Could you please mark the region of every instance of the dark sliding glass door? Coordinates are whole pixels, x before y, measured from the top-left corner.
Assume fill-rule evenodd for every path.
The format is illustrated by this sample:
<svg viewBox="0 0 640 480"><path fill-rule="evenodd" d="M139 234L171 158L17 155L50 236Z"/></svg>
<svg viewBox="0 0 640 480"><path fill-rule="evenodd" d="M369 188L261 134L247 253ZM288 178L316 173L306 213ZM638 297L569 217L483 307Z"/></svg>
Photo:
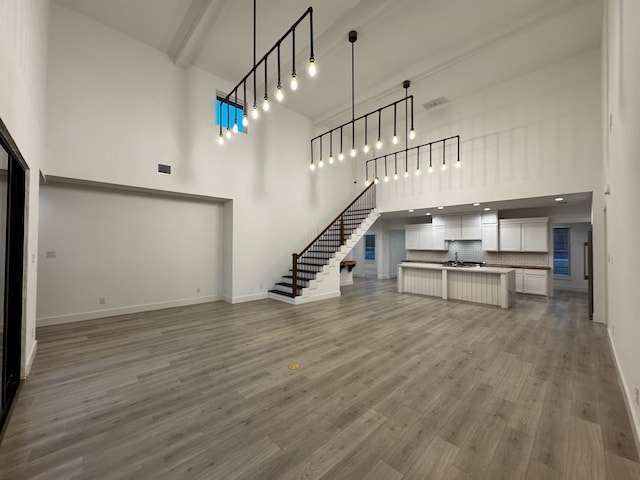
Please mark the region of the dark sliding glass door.
<svg viewBox="0 0 640 480"><path fill-rule="evenodd" d="M24 258L24 221L26 173L23 166L4 144L0 141L0 341L0 371L1 375L0 394L0 428L4 424L9 408L17 390L20 380L22 329L23 276Z"/></svg>

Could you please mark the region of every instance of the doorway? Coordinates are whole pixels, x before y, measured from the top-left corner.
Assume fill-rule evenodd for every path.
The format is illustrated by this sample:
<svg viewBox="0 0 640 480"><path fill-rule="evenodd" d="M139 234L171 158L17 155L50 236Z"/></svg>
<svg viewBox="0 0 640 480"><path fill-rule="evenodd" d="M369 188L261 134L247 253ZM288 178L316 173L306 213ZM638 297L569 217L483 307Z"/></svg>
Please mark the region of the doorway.
<svg viewBox="0 0 640 480"><path fill-rule="evenodd" d="M4 423L20 382L20 374L22 330L23 273L24 263L24 221L26 174L24 167L0 138L0 265L2 269L0 275L0 369L1 376L0 393L0 429Z"/></svg>
<svg viewBox="0 0 640 480"><path fill-rule="evenodd" d="M368 234L364 236L365 242L364 261L365 259L364 274L365 278L377 278L376 253L376 235L372 234Z"/></svg>

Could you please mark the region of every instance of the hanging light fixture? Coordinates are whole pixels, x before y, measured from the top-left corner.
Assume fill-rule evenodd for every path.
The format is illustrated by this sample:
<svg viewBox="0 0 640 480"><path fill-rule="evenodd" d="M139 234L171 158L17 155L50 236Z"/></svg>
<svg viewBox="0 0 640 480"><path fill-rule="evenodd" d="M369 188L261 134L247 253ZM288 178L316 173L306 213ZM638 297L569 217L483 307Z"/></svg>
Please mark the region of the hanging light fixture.
<svg viewBox="0 0 640 480"><path fill-rule="evenodd" d="M355 113L355 43L358 38L356 30L351 30L348 35L348 40L351 44L351 110L352 116L351 120L311 139L311 146L312 158L315 152L314 145L317 142L322 143L324 136L331 136L334 131L340 130L340 139L341 145L338 160L344 160L343 143L343 131L344 127L351 127L352 144L349 153L352 158L356 156L358 152L355 138L356 134L355 127L357 122L362 121L364 128L364 142L362 148L362 152L367 153L373 148L368 142L369 117L377 114L378 118L378 133L375 147L378 151L383 148L382 131L382 112L387 109L393 108L394 112L394 122L393 143L396 144L400 141L397 134L397 105L405 103L405 113L411 109L411 117L413 120L413 95L409 96L405 91L405 98L396 101L356 118ZM416 135L412 125L412 138ZM406 80L403 85L408 82Z"/></svg>
<svg viewBox="0 0 640 480"><path fill-rule="evenodd" d="M292 54L292 66L290 84L291 90L295 90L299 87L295 64L296 48L295 37L296 29L305 18L309 17L310 47L308 73L311 78L317 74L317 65L314 53L313 24L313 8L309 7L289 28L282 36L264 55L259 61L256 56L256 0L253 0L253 67L220 103L220 109L227 108L227 127L224 134L221 120L219 130L218 143L223 144L225 140L231 138L233 133L239 132L238 119L238 112L239 106L237 102L238 90L242 84L243 92L243 105L242 126L247 127L249 123L247 108L247 80L253 75L253 103L251 107L251 116L254 120L259 118L257 90L257 70L263 63L264 73L264 93L261 106L266 113L270 109L268 75L268 61L269 55L276 51L278 72L275 93L276 100L280 102L284 100L284 91L281 80L281 45L291 34ZM229 110L233 104L235 109L234 122L232 128L229 116ZM230 101L233 95L234 101Z"/></svg>
<svg viewBox="0 0 640 480"><path fill-rule="evenodd" d="M431 142L407 148L393 153L394 157L394 180L398 180L397 157L398 153L405 153L405 160L408 158L409 153L415 150L416 154L416 168L415 175L421 175L420 158L420 151L422 148L429 147L429 164L428 173L432 173L433 169L432 164L432 146L442 143L443 147L443 165L447 165L444 157L447 146L452 147L453 140L456 140L458 152L460 148L460 136L456 135ZM368 163L373 162L377 164L378 160L383 159L385 163L385 177L387 176L386 163L386 158L392 154L386 154L366 161L365 169L368 174ZM407 166L409 163L405 162L405 178L410 177ZM458 153L457 162L460 162L460 157Z"/></svg>

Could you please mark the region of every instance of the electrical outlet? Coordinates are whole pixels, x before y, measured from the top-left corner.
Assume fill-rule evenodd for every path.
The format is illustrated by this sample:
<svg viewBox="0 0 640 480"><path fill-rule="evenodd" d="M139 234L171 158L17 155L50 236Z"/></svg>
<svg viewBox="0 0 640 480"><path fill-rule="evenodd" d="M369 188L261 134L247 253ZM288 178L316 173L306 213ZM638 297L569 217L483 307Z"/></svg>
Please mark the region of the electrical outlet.
<svg viewBox="0 0 640 480"><path fill-rule="evenodd" d="M259 287L260 290L264 289L263 288L263 284L260 284Z"/></svg>
<svg viewBox="0 0 640 480"><path fill-rule="evenodd" d="M636 403L639 407L640 405L640 392L639 388L637 388L635 389Z"/></svg>
<svg viewBox="0 0 640 480"><path fill-rule="evenodd" d="M99 304L101 304L101 305L106 303L106 301L104 297L100 297L99 300Z"/></svg>
<svg viewBox="0 0 640 480"><path fill-rule="evenodd" d="M200 287L197 287L196 289L196 293L200 293L201 290Z"/></svg>
<svg viewBox="0 0 640 480"><path fill-rule="evenodd" d="M611 331L612 335L615 335L615 325L612 324L611 327Z"/></svg>
<svg viewBox="0 0 640 480"><path fill-rule="evenodd" d="M46 258L56 258L56 252L54 251L46 251Z"/></svg>

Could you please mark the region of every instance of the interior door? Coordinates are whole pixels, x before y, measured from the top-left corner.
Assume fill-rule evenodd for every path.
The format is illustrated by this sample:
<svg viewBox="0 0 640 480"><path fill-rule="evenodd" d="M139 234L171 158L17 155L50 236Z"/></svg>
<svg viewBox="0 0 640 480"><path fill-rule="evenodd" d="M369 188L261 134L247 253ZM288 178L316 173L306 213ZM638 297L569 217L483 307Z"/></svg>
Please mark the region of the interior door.
<svg viewBox="0 0 640 480"><path fill-rule="evenodd" d="M0 351L2 380L0 387L0 428L4 422L11 403L16 394L20 379L21 350L24 252L24 235L26 179L25 167L0 143L0 206L0 264L3 268L0 272L0 287L2 287L0 297L2 333L2 338Z"/></svg>

